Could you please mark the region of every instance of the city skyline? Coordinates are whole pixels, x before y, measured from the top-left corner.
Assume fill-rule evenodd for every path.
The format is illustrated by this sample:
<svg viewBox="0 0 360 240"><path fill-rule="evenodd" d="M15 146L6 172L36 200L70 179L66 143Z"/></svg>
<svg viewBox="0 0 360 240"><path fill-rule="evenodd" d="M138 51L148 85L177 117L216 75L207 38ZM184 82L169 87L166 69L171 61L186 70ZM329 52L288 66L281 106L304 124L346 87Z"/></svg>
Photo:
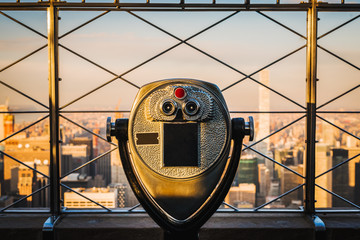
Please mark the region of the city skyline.
<svg viewBox="0 0 360 240"><path fill-rule="evenodd" d="M111 13L62 39L60 43L113 71L120 74L173 45L179 42L127 13ZM230 19L190 40L191 44L229 64L247 75L306 43L303 39L256 13L239 13ZM188 46L183 44L160 56L151 62L124 76L139 86L149 82L166 78L188 77L217 83L221 89L243 78L242 75L200 53ZM92 89L113 78L111 75L81 59L60 47L60 105L66 104ZM23 91L47 106L47 52L45 48L28 59L6 70L0 72L0 80ZM319 49L318 94L318 106L329 100L356 86L359 74L352 67ZM305 107L305 48L268 68L274 80L269 86ZM9 33L0 37L0 66L4 67L25 54L46 43L46 39L41 38L3 16L0 16L0 30ZM137 13L141 16L152 21L180 38L185 38L228 15L227 13L178 13L168 20L169 13L160 13L152 15L148 13ZM121 110L129 110L137 90L119 79L64 109L65 110L83 110L106 109L113 110L121 95ZM319 44L334 51L348 61L358 64L356 43L360 36L356 30L359 23L356 21L320 40ZM247 79L223 93L231 110L257 110L257 82ZM290 26L304 36L306 35L306 14L301 12L291 13L266 13L271 17ZM0 97L0 102L4 102L6 97L10 98L11 107L16 111L23 110L46 110L2 85L0 91L4 93ZM319 13L319 36L356 15L350 13L332 15L328 13ZM14 12L8 12L46 35L46 14L33 12L21 14ZM355 103L360 90L357 89L344 97L325 106L324 110L358 110L359 106ZM64 12L60 24L60 35L96 15L96 13L81 13L74 18L73 13ZM294 104L271 92L272 104L269 110L303 110ZM120 29L116 26L117 21L130 23ZM348 80L340 85L337 80L345 77ZM347 43L340 46L334 44L341 41ZM232 32L233 28L240 28L239 32ZM254 74L254 79L259 80L259 74ZM294 87L286 88L287 83ZM253 24L246 24L247 20Z"/></svg>
<svg viewBox="0 0 360 240"><path fill-rule="evenodd" d="M279 195L303 183L301 178L274 163L269 165L270 161L247 149L242 155L240 162L239 175L240 179L235 181L238 185L234 186L227 197L227 202L239 208L256 207L274 199ZM266 149L262 147L256 149L298 173L304 175L305 128L305 122L302 120L267 139ZM62 155L73 155L69 160L62 157L62 164L66 162L81 158L79 164L71 167L66 167L62 175L76 167L109 150L109 144L82 129L65 119L61 119L62 145ZM335 165L331 158L333 149L360 149L360 145L356 138L342 132L324 121L318 121L317 126L318 152L317 157L318 161L323 163L317 165L317 174L321 174ZM73 183L73 187L80 187L79 192L87 191L85 186L91 186L96 185L100 187L115 186L114 184L125 184L120 190L112 193L114 197L123 196L118 202L120 206L127 207L126 202L135 202L131 200L126 200L124 191L129 190L121 166L119 155L117 151L113 151L109 156L110 172L106 174L112 181L112 185L104 182L105 175L95 181L95 174L89 169L84 172L84 168L75 174L85 174L85 176L93 176L80 185ZM255 140L256 141L300 118L302 114L264 114L255 114L255 126L259 133ZM13 145L14 149L25 148L35 148L29 141L33 141L38 145L41 138L46 142L48 138L48 120L43 120L38 124L9 139L8 143ZM98 134L105 137L105 121L108 114L100 113L84 114L66 113L65 117ZM353 118L354 114L344 114L340 116L336 114L327 114L326 119L344 128L349 132L355 135L359 135L360 123L359 118ZM296 208L303 205L302 191L297 191L266 207L275 208L284 208L289 207ZM355 167L360 157L338 169L348 169L349 176L345 186L355 187L356 172ZM317 207L332 207L333 197L322 190L317 189L316 193L319 199ZM332 173L329 173L319 179L317 183L330 191L334 188L332 184ZM251 160L259 173L254 174L253 168L248 166L246 171L253 171L252 175L243 171L244 175L240 174L243 163L251 164ZM7 152L5 147L6 152L22 161L27 161L28 157ZM28 123L14 124L14 131L22 129ZM262 81L266 85L271 82L268 71ZM68 200L68 207L77 207L77 200ZM74 140L82 141L75 152L71 153L75 149ZM261 127L259 123L268 117L270 122ZM85 207L100 207L90 203L80 203ZM41 164L46 161L46 157L38 160ZM88 146L84 145L84 141L91 141ZM267 92L259 95L267 98ZM353 199L354 194L345 193ZM266 103L261 109L266 112ZM340 202L335 206L343 206L344 204ZM49 151L44 155L49 159ZM72 176L79 180L80 175ZM118 114L111 113L117 117L122 117ZM259 92L263 91L263 87L259 87ZM49 145L45 145L44 149L49 149ZM104 162L100 158L97 163ZM7 179L10 173L8 169L7 174ZM261 115L268 116L261 119ZM349 157L357 155L353 153ZM261 135L260 131L265 131ZM93 149L90 154L89 149ZM68 181L66 177L63 181ZM346 160L345 156L342 161ZM94 192L93 196L97 196Z"/></svg>
<svg viewBox="0 0 360 240"><path fill-rule="evenodd" d="M125 75L126 79L139 86L155 80L178 77L199 79L217 83L222 90L244 77L239 71L250 74L305 44L305 40L256 13L242 13L189 41L189 43L231 66L227 66L184 43L141 67ZM240 174L236 179L227 199L237 208L257 207L303 183L303 179L294 173L304 176L305 122L304 118L289 127L256 145L256 150L283 165L273 164L269 159L250 150L244 151L239 169ZM260 130L256 141L302 117L305 112L305 79L306 75L305 52L304 48L281 61L266 68L269 78L266 82L259 72L223 93L231 111L289 111L289 114L231 114L245 118L249 115L254 115L256 128ZM109 14L85 28L75 32L59 42L118 74L127 71L180 41L146 24L137 18L125 12ZM71 120L105 138L105 122L107 116L116 116L115 113L89 113L83 114L71 113L72 110L130 110L137 89L118 79L64 109L60 124L62 136L62 176L112 148L109 144L73 124ZM319 116L349 132L345 133L319 118L317 123L316 174L321 174L347 159L358 155L359 140L350 135L359 136L360 124L358 114L340 113L333 115L322 112ZM108 191L114 200L111 206L127 206L128 202L134 203L124 176L117 150L86 167L67 176L62 181L86 195ZM60 49L60 106L62 106L111 79L112 75L94 66L63 49ZM13 67L0 72L0 80L48 105L47 66L47 48ZM49 159L48 128L47 118L32 127L0 144L0 150L45 173ZM318 48L318 106L357 86L359 74L355 69ZM0 20L0 31L8 32L0 37L0 68L5 67L16 59L46 43L46 40L29 32L1 15ZM164 13L152 15L148 13L135 13L151 21L182 39L189 37L213 23L225 17L230 13L182 13L174 14ZM315 182L329 191L339 192L358 205L360 171L359 156L348 163L318 178ZM47 180L41 175L23 169L7 156L2 156L4 164L3 176L8 193L15 199L29 193L29 184L33 191L43 187ZM357 44L360 40L357 21L319 41L320 45L330 49L356 65L359 65ZM9 99L3 111L47 111L39 105L19 95L2 84L0 88L0 105ZM0 136L5 136L17 131L48 113L35 114L7 114L7 121L0 121L0 130L7 123L7 133ZM319 110L359 111L359 87L352 92ZM306 36L306 13L298 12L291 17L288 13L265 13L287 24L301 35ZM319 36L353 17L354 13L334 14L340 18L333 19L329 13L319 13ZM275 208L298 208L304 205L302 188L266 207ZM99 13L83 13L78 17L64 11L60 25L60 35ZM23 14L8 12L26 22L46 35L46 15L42 13L29 13ZM316 188L317 207L341 207L346 205L321 189ZM256 80L297 102L299 106L269 90L262 91ZM46 197L42 196L27 204L34 207L46 205ZM82 203L68 193L68 206L79 207ZM130 22L122 28L121 22ZM23 49L16 47L24 42ZM340 46L335 44L344 41Z"/></svg>

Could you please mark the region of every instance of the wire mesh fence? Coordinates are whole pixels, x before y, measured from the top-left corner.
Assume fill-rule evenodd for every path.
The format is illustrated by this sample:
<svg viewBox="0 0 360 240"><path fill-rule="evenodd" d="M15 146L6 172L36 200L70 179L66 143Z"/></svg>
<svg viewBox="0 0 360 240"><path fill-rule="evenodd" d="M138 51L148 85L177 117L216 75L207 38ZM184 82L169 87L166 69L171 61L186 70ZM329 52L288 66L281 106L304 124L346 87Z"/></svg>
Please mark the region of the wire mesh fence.
<svg viewBox="0 0 360 240"><path fill-rule="evenodd" d="M190 1L107 2L85 1L62 2L0 1L0 26L6 34L1 37L0 84L3 104L0 110L0 143L2 212L36 210L72 212L82 211L105 212L129 212L141 209L126 180L116 144L106 142L105 134L105 119L109 116L117 118L128 116L135 95L140 86L155 80L179 77L201 79L217 84L225 96L232 116L245 117L253 113L258 134L253 142L244 142L238 173L220 211L291 211L348 210L359 209L360 144L358 92L359 62L358 34L359 20L359 2L336 1L331 4L293 1L243 1L219 1L198 2ZM316 107L310 111L309 98L314 91L317 97L313 103ZM57 18L51 20L50 7ZM313 17L316 27L309 27Z"/></svg>

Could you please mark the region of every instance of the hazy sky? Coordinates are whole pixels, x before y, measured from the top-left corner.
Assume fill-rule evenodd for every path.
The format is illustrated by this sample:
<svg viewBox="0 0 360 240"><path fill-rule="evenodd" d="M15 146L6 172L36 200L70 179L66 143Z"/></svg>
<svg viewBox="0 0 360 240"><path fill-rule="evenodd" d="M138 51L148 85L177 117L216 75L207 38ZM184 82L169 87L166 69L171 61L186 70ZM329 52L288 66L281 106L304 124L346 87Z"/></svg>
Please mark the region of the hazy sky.
<svg viewBox="0 0 360 240"><path fill-rule="evenodd" d="M126 12L112 12L83 28L60 40L60 43L117 74L121 74L178 43L178 40L151 26ZM305 40L255 12L241 12L228 20L190 40L189 43L246 74L250 74L305 44ZM243 78L241 74L219 63L189 46L182 44L123 77L139 86L156 80L172 78L194 78L216 83L221 89ZM113 76L60 47L60 105L64 105L105 82L111 80ZM48 100L47 65L47 47L28 59L0 73L0 80L47 104ZM359 84L360 72L319 49L318 54L318 103L321 104ZM153 23L181 39L185 39L225 17L233 12L134 12L138 15ZM306 49L305 48L269 68L271 87L297 102L305 106ZM47 40L35 34L0 14L0 69L36 49L46 44ZM114 109L120 100L120 110L129 110L136 93L137 89L119 79L68 107L67 110L82 109ZM320 40L318 44L360 67L360 20L358 19L343 28ZM258 84L249 79L223 92L231 110L258 110ZM306 36L306 12L264 12L266 14ZM101 13L99 12L60 12L60 35ZM319 13L319 36L359 14L358 13ZM46 12L23 12L5 12L46 35ZM0 84L0 104L4 103L7 96L10 100L10 106L33 110L42 108ZM360 90L358 89L347 96L334 102L325 109L359 109ZM301 108L271 92L271 110L301 110ZM255 74L253 78L259 81L259 74Z"/></svg>

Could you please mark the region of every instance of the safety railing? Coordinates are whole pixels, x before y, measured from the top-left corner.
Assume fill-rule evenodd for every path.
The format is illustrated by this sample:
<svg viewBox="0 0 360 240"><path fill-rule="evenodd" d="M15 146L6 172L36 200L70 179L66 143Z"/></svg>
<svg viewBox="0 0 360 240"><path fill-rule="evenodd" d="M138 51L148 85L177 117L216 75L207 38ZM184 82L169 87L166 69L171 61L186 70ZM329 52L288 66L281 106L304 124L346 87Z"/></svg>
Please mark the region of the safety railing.
<svg viewBox="0 0 360 240"><path fill-rule="evenodd" d="M122 3L122 1L96 2L81 1L75 2L52 1L26 2L20 1L12 2L0 1L0 13L2 17L24 27L48 42L15 61L0 68L0 84L7 89L13 91L40 106L44 110L19 111L3 110L0 114L43 114L41 118L9 134L0 141L0 145L25 132L45 120L49 122L49 170L47 174L23 160L16 158L6 149L0 149L3 161L14 161L26 168L19 175L30 169L33 175L43 176L42 184L34 191L21 197L0 209L0 212L39 211L35 209L14 208L26 200L42 193L49 196L43 207L48 207L52 215L56 217L65 212L139 212L139 204L122 209L110 207L93 199L86 193L78 190L71 186L70 176L92 166L93 163L110 160L105 158L117 152L117 144L109 143L103 152L78 164L73 168L60 171L61 165L65 163L61 156L62 133L61 122L66 122L100 140L107 141L94 127L92 129L71 118L68 114L127 114L130 110L71 110L71 106L117 81L121 81L125 86L136 90L140 88L139 84L127 77L140 69L181 46L186 46L201 55L215 62L236 75L236 80L222 84L221 91L225 94L246 81L261 87L267 97L270 93L300 110L273 111L268 108L246 111L230 109L233 115L255 114L269 116L288 114L294 116L289 122L275 129L253 142L244 143L243 152L247 155L255 154L264 163L262 170L266 172L267 167L285 172L283 178L283 191L262 200L247 208L236 206L227 199L219 210L224 212L265 211L297 211L313 214L319 211L349 211L349 209L316 207L315 203L320 197L315 196L319 190L350 205L351 211L360 209L360 205L331 190L330 174L352 162L356 165L351 169L356 178L355 170L357 166L354 162L360 157L360 152L350 156L345 154L340 162L326 165L327 169L319 168L316 162L322 161L317 144L318 139L316 131L320 121L327 124L352 138L358 146L359 132L354 133L322 116L324 114L360 114L355 110L321 110L330 104L355 92L359 88L360 83L319 105L317 101L317 81L318 49L358 71L360 68L355 64L320 44L319 41L353 23L359 23L359 14L337 25L319 36L318 31L318 14L324 12L359 12L360 3L352 3L345 1L330 3L312 1L306 2L294 1L288 4L278 0L270 3L253 3L253 1L209 1L209 3L196 3L192 1L162 2L148 1L141 3ZM129 16L156 30L175 42L170 46L122 72L112 70L98 61L76 51L59 41L111 13L118 11L125 12ZM253 71L248 72L199 47L191 41L223 24L232 20L244 12L251 12L297 37L300 44L288 52ZM85 62L110 75L110 79L60 105L59 95L61 94L59 67L59 49L75 56ZM45 104L6 81L2 80L2 74L27 59L48 48L49 105ZM306 80L306 90L302 93L306 94L306 105L257 78L258 74L267 69L290 58L297 53L306 50L305 71L303 75ZM141 12L225 12L218 20L185 38L172 33L165 28L143 16ZM271 138L288 130L296 124L304 125L304 171L300 173L301 168L294 169L293 164L288 164L271 155L259 146ZM85 11L100 12L100 13L59 36L59 12L68 12L71 11ZM268 13L275 11L292 11L303 12L307 17L306 35L278 20ZM20 11L46 11L48 33L44 34L14 17L12 13ZM64 202L64 192L71 192L101 209L66 208ZM294 193L298 194L301 201L295 208L289 209L276 204L280 200ZM296 177L296 184L285 187L285 173L291 173L287 178ZM279 181L270 181L268 176L268 186L265 191L269 192L271 187L278 190ZM254 188L249 189L253 196L260 187L253 183ZM119 187L116 194L124 194L125 188ZM258 164L253 170L260 171ZM325 177L327 181L316 182ZM276 208L264 209L272 205ZM353 184L357 184L355 179Z"/></svg>

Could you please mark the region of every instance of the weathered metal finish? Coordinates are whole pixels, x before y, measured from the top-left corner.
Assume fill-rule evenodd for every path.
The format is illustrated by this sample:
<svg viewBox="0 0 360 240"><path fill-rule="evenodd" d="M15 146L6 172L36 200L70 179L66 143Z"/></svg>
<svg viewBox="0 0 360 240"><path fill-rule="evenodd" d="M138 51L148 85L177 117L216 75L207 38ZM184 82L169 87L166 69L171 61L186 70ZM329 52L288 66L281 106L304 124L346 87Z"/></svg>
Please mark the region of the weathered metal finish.
<svg viewBox="0 0 360 240"><path fill-rule="evenodd" d="M54 4L55 0L51 0L48 10L48 52L49 74L49 92L50 136L50 206L51 214L56 217L60 215L60 150L59 141L60 137L59 128L59 70L58 47L58 11Z"/></svg>
<svg viewBox="0 0 360 240"><path fill-rule="evenodd" d="M315 214L315 149L316 127L316 87L317 75L316 71L317 51L317 5L316 1L312 1L312 7L308 10L307 17L307 67L306 100L307 105L306 144L306 163L305 196L305 212L309 214Z"/></svg>
<svg viewBox="0 0 360 240"><path fill-rule="evenodd" d="M201 173L210 167L220 156L224 154L224 150L229 148L230 140L230 118L224 101L220 102L216 102L217 96L208 92L204 83L202 87L198 81L182 80L173 80L166 82L162 82L152 83L143 87L139 92L135 101L129 121L129 136L130 150L133 154L132 156L136 158L135 163L138 158L155 172L164 176L175 178L186 178L193 177ZM165 122L175 122L181 124L185 124L188 122L198 122L199 135L198 148L201 154L199 157L199 167L182 167L180 171L178 168L164 167L162 164L163 161L161 153L164 146L160 144L150 145L137 145L135 141L137 133L151 132L158 133L162 140ZM193 116L185 115L184 103L194 99L200 102L200 107L198 113ZM176 102L177 105L176 112L169 116L161 113L161 105L164 100L170 100ZM174 89L181 85L188 93L185 99L178 99L173 95ZM217 144L209 144L215 137L217 140ZM181 112L181 119L175 119ZM199 191L195 187L192 191ZM178 190L181 191L180 185Z"/></svg>
<svg viewBox="0 0 360 240"><path fill-rule="evenodd" d="M42 239L45 240L52 240L56 239L55 234L55 227L56 225L59 221L61 217L60 216L56 216L52 215L53 216L48 217L43 226L42 233Z"/></svg>
<svg viewBox="0 0 360 240"><path fill-rule="evenodd" d="M58 1L54 5L63 11L305 11L309 8L311 8L311 2L287 3L271 3L267 4L261 3L254 3L246 0L245 3L240 0L236 3L189 3L185 2L175 3L155 3L148 1L145 3L124 3L120 1L117 1L105 3L100 1L98 2L74 2ZM45 10L50 5L50 1L24 2L20 1L16 3L12 2L0 2L0 10L21 10L25 11L29 10L38 11ZM319 11L360 11L360 3L347 2L335 3L319 2L318 7Z"/></svg>
<svg viewBox="0 0 360 240"><path fill-rule="evenodd" d="M125 119L117 119L115 123L107 122L107 137L116 136L118 140L121 159L126 174L135 194L142 205L157 223L172 235L187 234L195 237L198 230L216 210L222 202L230 187L237 169L241 151L243 136L248 135L253 136L253 122L247 123L241 118L230 119L229 112L220 90L216 85L201 81L189 79L175 79L154 82L144 86L140 89L133 105L129 120ZM229 159L231 140L234 140L233 151ZM185 94L175 95L178 88ZM169 152L176 152L175 155L165 155ZM189 102L193 103L189 108ZM192 161L188 161L189 157Z"/></svg>
<svg viewBox="0 0 360 240"><path fill-rule="evenodd" d="M133 168L141 184L147 189L149 196L154 201L173 224L179 224L189 221L194 213L200 210L219 182L227 161L230 145L231 134L230 129L230 117L224 99L219 97L220 91L213 85L198 81L178 79L151 83L141 88L135 100L131 113L128 126L129 146L133 162ZM199 151L198 160L198 166L168 167L164 166L164 123L180 124L186 127L190 122L197 122L199 134L196 147ZM159 144L141 145L136 144L136 133L155 132L159 134ZM182 106L190 99L197 99L201 102L199 112L193 116L187 116ZM161 113L161 104L167 98L177 103L176 112L170 116ZM178 87L183 87L188 95L183 99L175 99L174 90ZM179 146L173 146L174 150ZM212 167L215 163L217 166Z"/></svg>

